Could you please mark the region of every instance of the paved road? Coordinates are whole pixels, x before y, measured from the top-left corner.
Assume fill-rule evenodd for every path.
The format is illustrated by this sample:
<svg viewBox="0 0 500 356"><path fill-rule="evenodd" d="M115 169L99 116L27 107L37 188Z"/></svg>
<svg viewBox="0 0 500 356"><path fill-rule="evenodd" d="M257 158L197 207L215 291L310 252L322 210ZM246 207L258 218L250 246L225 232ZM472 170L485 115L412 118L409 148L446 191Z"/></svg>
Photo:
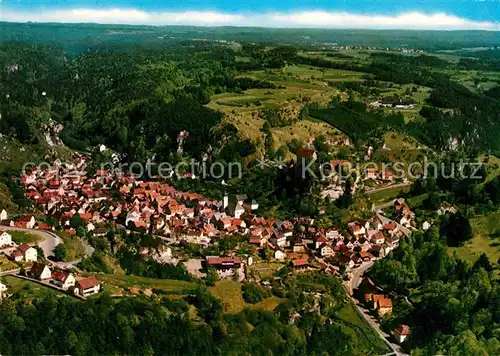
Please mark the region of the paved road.
<svg viewBox="0 0 500 356"><path fill-rule="evenodd" d="M53 251L56 246L62 243L62 239L54 233L49 231L34 229L29 229L14 227L5 226L1 226L0 230L11 231L23 231L35 235L39 236L44 239L37 244L43 251L46 258L53 255ZM50 261L51 265L64 269L70 269L76 266L82 260L80 259L68 262L58 262Z"/></svg>
<svg viewBox="0 0 500 356"><path fill-rule="evenodd" d="M383 331L380 328L378 321L371 315L369 311L363 307L354 299L353 300L358 310L366 321L374 328L380 337L380 338L384 340L391 350L398 356L408 356L403 350L400 345L396 344L391 341L391 337Z"/></svg>
<svg viewBox="0 0 500 356"><path fill-rule="evenodd" d="M31 229L20 228L16 227L2 226L0 230L15 231L23 231L32 234L37 235L43 238L43 240L37 244L44 252L45 257L53 255L52 250L58 245L62 242L61 238L54 233L47 231L43 230Z"/></svg>
<svg viewBox="0 0 500 356"><path fill-rule="evenodd" d="M363 262L360 267L351 270L351 277L348 284L349 286L349 292L352 297L354 290L358 287L362 280L363 276L367 270L368 271L373 265L375 261L370 261L368 262Z"/></svg>
<svg viewBox="0 0 500 356"><path fill-rule="evenodd" d="M358 287L362 280L363 276L373 265L374 261L365 262L359 267L351 270L351 277L348 283L348 287L351 298L354 304L360 313L363 317L372 327L393 352L391 353L400 356L406 355L402 349L398 344L393 343L389 335L380 329L380 325L376 318L371 315L369 310L360 305L358 300L353 297L353 291Z"/></svg>
<svg viewBox="0 0 500 356"><path fill-rule="evenodd" d="M376 214L383 224L387 224L392 222L396 224L398 226L399 230L403 232L407 237L410 237L412 232L411 230L398 223L398 222L386 217L382 214L382 209L392 206L396 200L397 199L395 199L391 201L380 205L375 206L375 204L372 208L372 211Z"/></svg>

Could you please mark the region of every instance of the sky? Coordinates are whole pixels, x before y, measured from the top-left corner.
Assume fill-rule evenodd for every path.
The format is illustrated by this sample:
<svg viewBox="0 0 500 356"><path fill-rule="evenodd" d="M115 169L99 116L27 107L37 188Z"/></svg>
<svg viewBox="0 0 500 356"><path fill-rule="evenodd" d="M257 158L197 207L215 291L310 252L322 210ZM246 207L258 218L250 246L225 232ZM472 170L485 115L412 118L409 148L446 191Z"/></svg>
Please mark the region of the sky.
<svg viewBox="0 0 500 356"><path fill-rule="evenodd" d="M468 29L500 30L500 0L1 0L0 20L15 22L85 22L115 24L228 26L296 27L301 28L362 28L385 29L443 29L447 30Z"/></svg>

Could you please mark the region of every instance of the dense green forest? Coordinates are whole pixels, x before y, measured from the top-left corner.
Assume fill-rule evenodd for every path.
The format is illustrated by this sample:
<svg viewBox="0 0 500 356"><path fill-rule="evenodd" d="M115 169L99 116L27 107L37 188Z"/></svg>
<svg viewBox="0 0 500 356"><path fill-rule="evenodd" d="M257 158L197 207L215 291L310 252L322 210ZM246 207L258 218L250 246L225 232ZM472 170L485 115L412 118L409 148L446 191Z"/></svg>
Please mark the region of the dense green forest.
<svg viewBox="0 0 500 356"><path fill-rule="evenodd" d="M2 27L2 41L24 41L62 46L71 51L77 53L103 46L131 46L137 48L147 48L153 46L166 46L187 40L193 40L252 42L275 44L297 44L309 46L318 46L324 43L335 43L342 45L389 47L402 47L421 48L429 50L457 50L470 47L485 47L498 46L498 35L493 31L427 31L405 30L336 30L314 29L273 29L234 27L157 26L104 25L94 24L45 24L23 23L0 23Z"/></svg>
<svg viewBox="0 0 500 356"><path fill-rule="evenodd" d="M232 354L236 355L263 354L297 355L302 354L321 355L327 349L331 355L360 355L373 351L365 349L355 350L356 341L344 331L342 323L336 320L336 313L342 308L344 293L339 281L335 277L319 274L310 276L286 277L277 287L287 286L287 302L282 304L273 312L249 309L234 315L224 315L221 303L203 288L185 297L172 299L166 296L158 299L139 298L111 299L107 294L84 303L67 298L38 300L28 303L14 299L0 303L0 338L3 354L17 354L28 355L51 354L97 355L112 354L130 354L209 355ZM316 304L312 292L324 293L316 310L309 309ZM301 312L301 318L294 322L290 322L291 314ZM325 318L332 318L332 323L324 323Z"/></svg>

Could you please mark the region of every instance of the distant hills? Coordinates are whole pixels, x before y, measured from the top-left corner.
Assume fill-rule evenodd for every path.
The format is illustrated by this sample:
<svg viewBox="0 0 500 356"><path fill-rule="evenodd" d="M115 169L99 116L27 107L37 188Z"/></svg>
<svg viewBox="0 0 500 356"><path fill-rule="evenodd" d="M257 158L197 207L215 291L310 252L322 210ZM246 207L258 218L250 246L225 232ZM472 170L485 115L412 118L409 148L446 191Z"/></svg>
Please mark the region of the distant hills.
<svg viewBox="0 0 500 356"><path fill-rule="evenodd" d="M253 42L310 46L341 45L385 47L400 48L400 47L419 48L430 51L445 50L459 50L464 48L491 47L500 45L500 33L495 31L432 31L410 30L356 30L310 29L279 29L244 27L205 27L183 26L153 26L43 23L16 23L0 22L2 29L0 42L18 41L54 45L78 53L103 45L144 47L159 46L171 46L186 40Z"/></svg>

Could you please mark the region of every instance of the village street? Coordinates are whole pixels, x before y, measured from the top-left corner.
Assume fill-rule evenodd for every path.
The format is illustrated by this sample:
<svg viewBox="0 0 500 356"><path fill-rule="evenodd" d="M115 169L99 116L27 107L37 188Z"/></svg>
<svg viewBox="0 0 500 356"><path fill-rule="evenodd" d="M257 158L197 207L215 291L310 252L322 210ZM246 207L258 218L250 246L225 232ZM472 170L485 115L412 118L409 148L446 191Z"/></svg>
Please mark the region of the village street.
<svg viewBox="0 0 500 356"><path fill-rule="evenodd" d="M352 300L358 310L365 320L374 328L381 338L386 342L393 352L392 354L404 356L406 355L400 345L397 344L391 341L391 336L381 330L379 321L371 314L369 310L362 306L357 299L353 297L354 290L359 286L365 273L373 266L374 262L375 261L363 262L358 268L351 269L350 274L350 278L348 282L348 290ZM381 212L383 208L389 207L394 205L395 199L385 204L373 207L372 210L377 216L383 224L395 223L402 232L408 237L411 235L411 231L397 222L382 215Z"/></svg>

